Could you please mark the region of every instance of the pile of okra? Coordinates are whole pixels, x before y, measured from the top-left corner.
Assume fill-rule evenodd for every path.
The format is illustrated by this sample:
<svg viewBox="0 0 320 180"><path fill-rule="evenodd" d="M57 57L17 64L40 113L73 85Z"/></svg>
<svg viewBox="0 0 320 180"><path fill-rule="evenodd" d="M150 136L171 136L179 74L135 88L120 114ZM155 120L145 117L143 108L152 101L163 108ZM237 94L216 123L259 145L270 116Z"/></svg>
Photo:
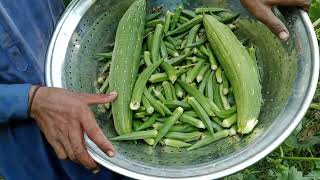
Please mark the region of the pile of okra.
<svg viewBox="0 0 320 180"><path fill-rule="evenodd" d="M135 101L137 95L133 91L130 107L133 111L133 132L110 139L112 140L140 140L152 146L158 144L191 150L199 148L225 138L236 134L236 123L237 117L235 104L232 89L223 69L219 65L214 52L207 39L205 30L202 24L201 14L209 14L215 17L220 21L228 25L231 30L237 29L236 22L240 14L235 15L225 9L219 8L198 8L194 11L188 10L179 7L173 12L154 12L148 15L146 19L143 49L141 53L141 61L139 71L139 79L135 85L135 89L142 91L141 105ZM105 94L108 90L108 73L113 52L97 54L97 59L105 65L101 68L99 76L95 85L97 92ZM205 111L205 103L195 100L205 98L215 103L224 113L223 118L213 117ZM110 109L110 104L106 104L103 108ZM160 61L154 62L153 59L160 59Z"/></svg>

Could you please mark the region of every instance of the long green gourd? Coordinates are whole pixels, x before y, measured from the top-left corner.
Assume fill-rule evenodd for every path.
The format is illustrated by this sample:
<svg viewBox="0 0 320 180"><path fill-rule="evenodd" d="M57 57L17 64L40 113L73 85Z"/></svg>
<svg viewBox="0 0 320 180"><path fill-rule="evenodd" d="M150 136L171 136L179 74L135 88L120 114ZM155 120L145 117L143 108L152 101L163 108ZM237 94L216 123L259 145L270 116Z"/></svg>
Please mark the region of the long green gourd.
<svg viewBox="0 0 320 180"><path fill-rule="evenodd" d="M142 48L143 38L145 26L146 8L146 4L145 0L138 0L131 5L122 18L119 23L116 35L112 61L110 71L110 90L118 92L118 97L112 104L112 112L114 121L114 125L117 132L120 135L126 134L132 131L132 121L133 113L130 107L130 101L135 82L137 78L140 60L140 55Z"/></svg>
<svg viewBox="0 0 320 180"><path fill-rule="evenodd" d="M232 86L237 106L237 120L238 132L242 134L247 134L251 132L258 122L258 118L262 103L261 85L259 79L258 70L246 49L228 27L213 17L208 15L205 15L203 20L208 39L212 47L215 51L219 61L225 72L228 79L229 79Z"/></svg>

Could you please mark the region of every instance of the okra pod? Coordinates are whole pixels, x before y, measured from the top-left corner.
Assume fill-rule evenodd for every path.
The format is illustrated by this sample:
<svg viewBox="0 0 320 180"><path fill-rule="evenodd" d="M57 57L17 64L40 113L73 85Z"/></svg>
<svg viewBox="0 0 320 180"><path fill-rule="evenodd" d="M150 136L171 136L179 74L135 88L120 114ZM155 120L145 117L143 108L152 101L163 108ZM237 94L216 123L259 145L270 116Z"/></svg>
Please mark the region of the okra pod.
<svg viewBox="0 0 320 180"><path fill-rule="evenodd" d="M191 19L196 17L196 16L195 12L189 10L183 9L182 12L183 15L189 18L191 18Z"/></svg>
<svg viewBox="0 0 320 180"><path fill-rule="evenodd" d="M199 51L203 54L207 56L209 56L208 51L205 45L201 45L203 46L200 46Z"/></svg>
<svg viewBox="0 0 320 180"><path fill-rule="evenodd" d="M225 128L229 128L235 124L237 120L237 114L232 115L231 117L227 118L222 121L222 126Z"/></svg>
<svg viewBox="0 0 320 180"><path fill-rule="evenodd" d="M223 85L223 93L224 95L228 95L229 91L229 86L230 88L229 83L229 82L224 72L222 73Z"/></svg>
<svg viewBox="0 0 320 180"><path fill-rule="evenodd" d="M147 139L143 139L148 145L153 146L155 141L154 140L153 138L145 138Z"/></svg>
<svg viewBox="0 0 320 180"><path fill-rule="evenodd" d="M140 106L141 100L143 94L143 90L148 80L152 74L160 65L164 61L160 60L162 61L158 61L153 64L145 69L140 75L137 80L134 87L131 99L130 108L133 110L138 110Z"/></svg>
<svg viewBox="0 0 320 180"><path fill-rule="evenodd" d="M167 58L168 60L168 52L163 40L161 39L160 49L161 55L162 58L166 60Z"/></svg>
<svg viewBox="0 0 320 180"><path fill-rule="evenodd" d="M176 65L180 63L186 59L190 54L191 56L191 52L186 54L185 54L181 56L171 59L168 60L168 63L172 65Z"/></svg>
<svg viewBox="0 0 320 180"><path fill-rule="evenodd" d="M176 49L178 45L176 40L173 38L169 36L166 37L166 38L168 41L169 42L173 45L174 45L174 49L171 50L175 50Z"/></svg>
<svg viewBox="0 0 320 180"><path fill-rule="evenodd" d="M158 133L157 130L146 130L148 131L143 131L131 132L127 134L121 135L110 139L110 140L115 141L121 141L136 140L150 138L154 138L156 137Z"/></svg>
<svg viewBox="0 0 320 180"><path fill-rule="evenodd" d="M161 12L155 12L157 13L148 14L146 17L146 22L151 21L158 18L159 16L160 18Z"/></svg>
<svg viewBox="0 0 320 180"><path fill-rule="evenodd" d="M150 52L149 51L145 51L144 54L144 59L145 63L148 67L152 65L151 56Z"/></svg>
<svg viewBox="0 0 320 180"><path fill-rule="evenodd" d="M153 38L152 50L151 53L152 61L154 62L158 61L159 57L160 51L161 40L163 32L163 25L161 24L157 24L155 30Z"/></svg>
<svg viewBox="0 0 320 180"><path fill-rule="evenodd" d="M164 139L163 142L166 146L169 146L177 148L182 148L191 146L191 144L181 141L177 140L169 139Z"/></svg>
<svg viewBox="0 0 320 180"><path fill-rule="evenodd" d="M174 51L175 49L175 47L172 43L165 41L164 42L167 49L170 49Z"/></svg>
<svg viewBox="0 0 320 180"><path fill-rule="evenodd" d="M149 52L152 52L153 40L154 33L150 33L147 38L147 47L149 48L147 48ZM153 61L152 59L151 61Z"/></svg>
<svg viewBox="0 0 320 180"><path fill-rule="evenodd" d="M133 123L133 128L136 132L137 130L143 123L142 121L138 120L134 120Z"/></svg>
<svg viewBox="0 0 320 180"><path fill-rule="evenodd" d="M188 102L199 116L202 121L207 129L212 133L210 134L214 134L213 127L212 128L212 123L207 113L206 112L199 103L194 97L189 97L188 100Z"/></svg>
<svg viewBox="0 0 320 180"><path fill-rule="evenodd" d="M179 34L189 30L196 25L202 22L203 18L203 16L202 15L198 15L198 16L185 23L179 27L174 30L171 30L167 35L167 36Z"/></svg>
<svg viewBox="0 0 320 180"><path fill-rule="evenodd" d="M167 51L169 55L176 58L180 56L178 52L175 50L174 50L167 48Z"/></svg>
<svg viewBox="0 0 320 180"><path fill-rule="evenodd" d="M174 83L177 79L177 70L175 69L174 68L172 65L165 61L161 64L161 67L167 74L170 81L174 84Z"/></svg>
<svg viewBox="0 0 320 180"><path fill-rule="evenodd" d="M183 113L183 109L180 107L178 107L173 113L165 122L159 131L156 137L155 138L155 145L154 145L155 147L157 143L165 136L178 120Z"/></svg>
<svg viewBox="0 0 320 180"><path fill-rule="evenodd" d="M183 74L182 74L180 79L185 82L186 82L186 75L188 74L185 73ZM176 84L177 84L177 83L176 82Z"/></svg>
<svg viewBox="0 0 320 180"><path fill-rule="evenodd" d="M166 103L166 100L164 96L161 92L162 91L156 90L154 87L153 92L154 90L154 94L156 97L157 98L163 103Z"/></svg>
<svg viewBox="0 0 320 180"><path fill-rule="evenodd" d="M153 115L145 121L141 126L136 129L136 131L140 131L146 129L150 127L155 123L157 118L158 118L158 115Z"/></svg>
<svg viewBox="0 0 320 180"><path fill-rule="evenodd" d="M180 39L180 41L184 40L185 38L189 33L188 31L185 32L178 35L173 38L175 41L179 41ZM183 42L179 43L181 44Z"/></svg>
<svg viewBox="0 0 320 180"><path fill-rule="evenodd" d="M192 61L192 63L197 63L201 61L203 61L203 62L207 61L207 60L194 56L192 57L187 57L186 59L190 61Z"/></svg>
<svg viewBox="0 0 320 180"><path fill-rule="evenodd" d="M173 97L172 90L169 82L168 81L164 81L162 84L165 96L167 101L171 101L174 100Z"/></svg>
<svg viewBox="0 0 320 180"><path fill-rule="evenodd" d="M178 100L177 96L176 95L176 91L172 83L170 83L171 90L172 92L173 100Z"/></svg>
<svg viewBox="0 0 320 180"><path fill-rule="evenodd" d="M159 105L163 110L166 115L172 115L172 113L169 108L164 105L164 104L159 101L156 102L159 104Z"/></svg>
<svg viewBox="0 0 320 180"><path fill-rule="evenodd" d="M165 81L168 81L169 79L169 78L166 73L159 73L151 75L150 79L148 80L152 83L157 83ZM177 75L178 77L182 75L183 74L189 70L187 69L182 69L177 71Z"/></svg>
<svg viewBox="0 0 320 180"><path fill-rule="evenodd" d="M222 8L210 7L199 7L201 8L197 8L195 11L195 14L200 14L211 13L215 14L216 13L224 12L228 12L228 10Z"/></svg>
<svg viewBox="0 0 320 180"><path fill-rule="evenodd" d="M205 62L203 61L201 61L197 63L195 67L191 70L189 74L187 75L186 80L187 83L192 83L194 81L201 70L205 65Z"/></svg>
<svg viewBox="0 0 320 180"><path fill-rule="evenodd" d="M197 25L192 28L191 29L189 32L189 34L187 38L187 43L186 47L191 45L194 41L197 34L201 26L201 24L199 24Z"/></svg>
<svg viewBox="0 0 320 180"><path fill-rule="evenodd" d="M191 110L192 108L188 103L180 101L174 100L170 101L167 101L167 102L163 104L170 109L176 109L177 107L181 107L185 110Z"/></svg>
<svg viewBox="0 0 320 180"><path fill-rule="evenodd" d="M169 11L168 10L165 16L165 21L163 29L163 33L166 35L168 32L169 31L171 22L172 15L173 14Z"/></svg>
<svg viewBox="0 0 320 180"><path fill-rule="evenodd" d="M199 88L198 88L201 93L204 94L205 92L205 90L207 83L208 82L211 71L209 71L211 70L207 71L202 81L199 86Z"/></svg>
<svg viewBox="0 0 320 180"><path fill-rule="evenodd" d="M215 102L219 109L223 110L224 109L222 100L220 94L219 84L216 79L216 76L215 76L210 80L212 81L213 93L213 101Z"/></svg>
<svg viewBox="0 0 320 180"><path fill-rule="evenodd" d="M217 70L218 66L217 61L212 51L211 47L209 43L207 43L206 46L206 48L208 55L211 66L212 71L213 70Z"/></svg>
<svg viewBox="0 0 320 180"><path fill-rule="evenodd" d="M154 19L156 20L151 20L153 21L146 22L145 27L148 28L154 28L156 25L160 24L164 24L164 21L161 19Z"/></svg>
<svg viewBox="0 0 320 180"><path fill-rule="evenodd" d="M138 112L134 114L134 118L139 119L145 118L145 117L149 115L147 112Z"/></svg>
<svg viewBox="0 0 320 180"><path fill-rule="evenodd" d="M211 101L214 101L214 96L213 98L214 94L213 96L214 92L213 85L213 79L212 81L214 74L214 72L212 71L209 76L209 81L207 82L205 94L207 98Z"/></svg>
<svg viewBox="0 0 320 180"><path fill-rule="evenodd" d="M181 16L179 17L179 21L182 25L183 24L189 21L189 19L185 17Z"/></svg>
<svg viewBox="0 0 320 180"><path fill-rule="evenodd" d="M228 15L225 15L219 18L218 20L223 23L226 24L232 23L236 21L240 16L240 14L237 14L231 15L229 12ZM221 14L218 15L221 16Z"/></svg>
<svg viewBox="0 0 320 180"><path fill-rule="evenodd" d="M182 50L186 48L187 44L187 39L184 39L182 42L181 47L178 49Z"/></svg>
<svg viewBox="0 0 320 180"><path fill-rule="evenodd" d="M227 95L226 97L223 93L223 84L220 84L219 86L221 101L222 99L223 106L225 110L229 110L231 107L231 106L228 100Z"/></svg>
<svg viewBox="0 0 320 180"><path fill-rule="evenodd" d="M103 84L100 88L99 90L101 93L105 93L107 90L109 86L109 79L106 79Z"/></svg>
<svg viewBox="0 0 320 180"><path fill-rule="evenodd" d="M201 132L196 131L194 132L189 133L175 132L169 132L164 136L167 138L177 140L184 142L189 142L194 141L200 139L200 138L202 134Z"/></svg>
<svg viewBox="0 0 320 180"><path fill-rule="evenodd" d="M154 107L152 107L149 101L143 96L142 97L142 103L143 107L145 107L147 113L149 114L153 114L154 112Z"/></svg>
<svg viewBox="0 0 320 180"><path fill-rule="evenodd" d="M148 37L154 30L154 28L147 28L146 30L145 28L144 37L144 38ZM143 49L145 49L144 47ZM145 43L144 44L145 46Z"/></svg>
<svg viewBox="0 0 320 180"><path fill-rule="evenodd" d="M237 125L234 125L229 129L230 133L229 131L229 136L235 136L237 133Z"/></svg>
<svg viewBox="0 0 320 180"><path fill-rule="evenodd" d="M189 44L188 43L187 48L196 48L200 47L206 43L208 41L206 37L202 38L198 40L197 41L192 43L193 44Z"/></svg>
<svg viewBox="0 0 320 180"><path fill-rule="evenodd" d="M207 59L207 56L201 52L201 51L196 48L193 48L193 54L194 54L198 57L203 59Z"/></svg>
<svg viewBox="0 0 320 180"><path fill-rule="evenodd" d="M186 114L183 114L180 118L179 120L182 122L193 125L194 126L201 129L205 129L205 127L204 123L200 120Z"/></svg>
<svg viewBox="0 0 320 180"><path fill-rule="evenodd" d="M175 92L176 96L179 98L183 98L185 94L185 92L184 91L178 83L176 83L174 84Z"/></svg>
<svg viewBox="0 0 320 180"><path fill-rule="evenodd" d="M159 103L150 93L146 87L144 90L144 95L150 103L154 107L155 111L156 111L162 115L163 116L165 116L164 110L163 110L159 104Z"/></svg>
<svg viewBox="0 0 320 180"><path fill-rule="evenodd" d="M189 124L185 124L181 125L175 125L171 128L169 132L185 132L185 133L197 131L198 129L195 127ZM163 123L157 122L152 125L154 129L158 130L161 129L162 125L163 127Z"/></svg>
<svg viewBox="0 0 320 180"><path fill-rule="evenodd" d="M196 78L197 82L200 83L203 79L205 75L210 69L210 65L206 64L200 71Z"/></svg>
<svg viewBox="0 0 320 180"><path fill-rule="evenodd" d="M177 7L175 12L172 18L170 29L170 31L172 31L176 28L179 21L180 16L183 8L181 7L183 6L178 6L180 7Z"/></svg>
<svg viewBox="0 0 320 180"><path fill-rule="evenodd" d="M223 82L222 75L222 69L223 68L219 67L216 72L216 78L217 82L221 84Z"/></svg>
<svg viewBox="0 0 320 180"><path fill-rule="evenodd" d="M111 64L111 62L107 62L99 71L99 75L101 76L105 74L110 68Z"/></svg>
<svg viewBox="0 0 320 180"><path fill-rule="evenodd" d="M229 130L225 130L218 132L210 136L200 140L187 149L188 151L192 150L208 145L221 139L225 138L229 136Z"/></svg>

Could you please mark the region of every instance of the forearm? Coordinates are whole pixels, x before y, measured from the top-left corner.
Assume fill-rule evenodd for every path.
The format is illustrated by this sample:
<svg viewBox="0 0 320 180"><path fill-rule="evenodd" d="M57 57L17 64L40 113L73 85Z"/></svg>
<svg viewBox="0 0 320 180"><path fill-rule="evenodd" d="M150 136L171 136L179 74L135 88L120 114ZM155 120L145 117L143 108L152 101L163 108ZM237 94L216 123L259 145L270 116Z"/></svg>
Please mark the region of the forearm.
<svg viewBox="0 0 320 180"><path fill-rule="evenodd" d="M31 85L27 84L20 84L14 85L0 84L0 122L1 124L11 122L9 121L16 120L26 120L28 117L29 97L32 89Z"/></svg>

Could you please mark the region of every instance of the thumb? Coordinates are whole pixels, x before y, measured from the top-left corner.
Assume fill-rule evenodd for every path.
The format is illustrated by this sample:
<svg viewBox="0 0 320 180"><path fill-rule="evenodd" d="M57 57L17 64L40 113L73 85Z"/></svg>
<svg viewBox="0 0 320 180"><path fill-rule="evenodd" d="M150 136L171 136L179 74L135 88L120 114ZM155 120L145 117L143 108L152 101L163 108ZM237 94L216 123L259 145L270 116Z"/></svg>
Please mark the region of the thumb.
<svg viewBox="0 0 320 180"><path fill-rule="evenodd" d="M266 12L262 13L258 13L261 15L256 17L263 23L266 24L269 28L280 40L285 41L289 38L289 32L285 25L284 24L279 18L275 16L271 9L272 8L267 8L263 10Z"/></svg>
<svg viewBox="0 0 320 180"><path fill-rule="evenodd" d="M102 94L95 94L83 93L79 93L78 96L81 100L82 101L89 105L99 104L103 104L111 102L116 99L117 95L117 93L115 92L110 92L112 93Z"/></svg>

